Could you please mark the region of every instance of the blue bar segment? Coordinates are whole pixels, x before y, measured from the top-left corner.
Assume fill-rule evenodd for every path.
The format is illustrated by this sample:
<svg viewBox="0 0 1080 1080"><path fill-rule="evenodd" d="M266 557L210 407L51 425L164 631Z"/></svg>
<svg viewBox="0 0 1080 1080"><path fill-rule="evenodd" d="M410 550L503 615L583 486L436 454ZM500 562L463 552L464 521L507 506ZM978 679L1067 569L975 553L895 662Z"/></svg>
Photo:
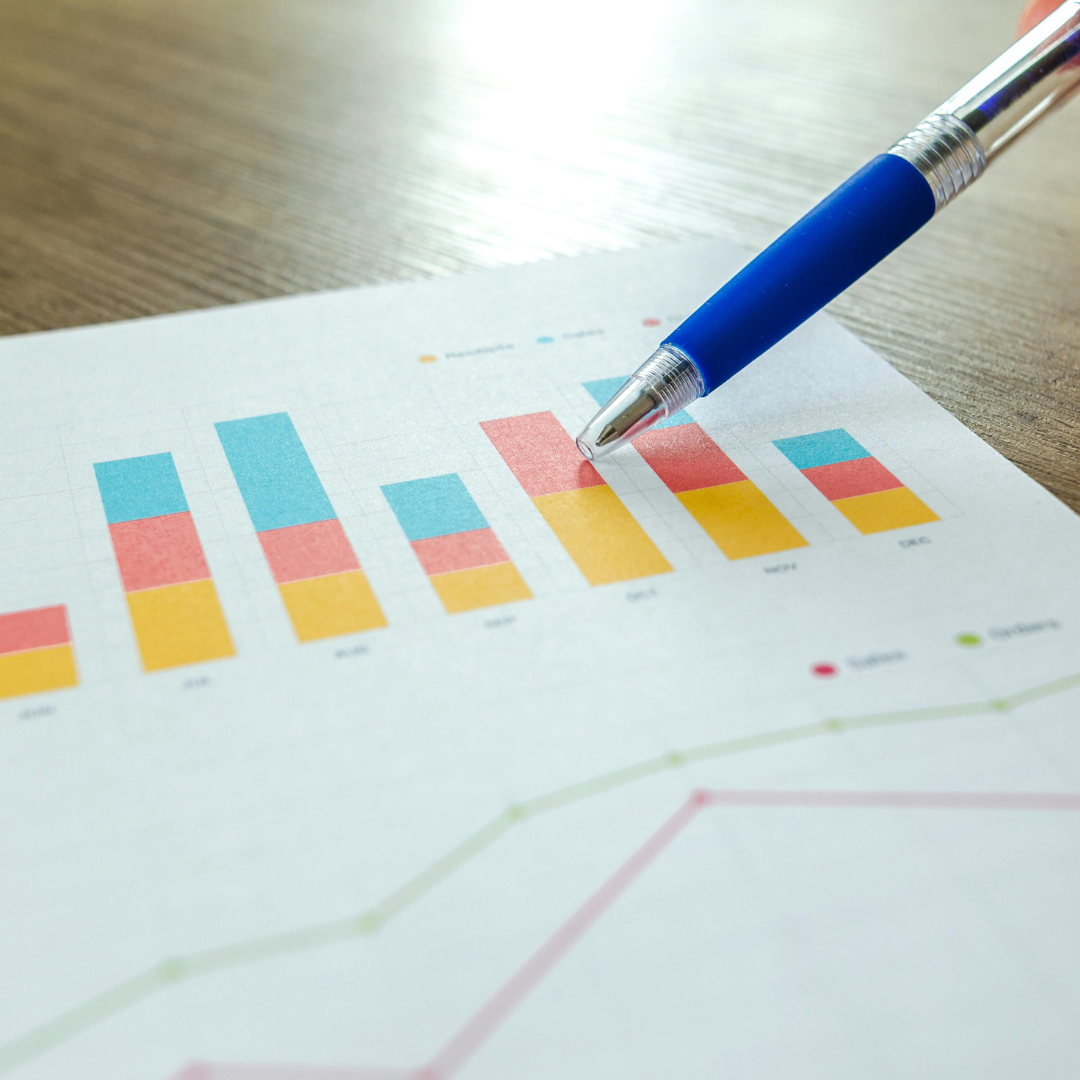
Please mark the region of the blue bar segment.
<svg viewBox="0 0 1080 1080"><path fill-rule="evenodd" d="M381 489L410 542L461 532L489 528L488 523L456 473L382 486Z"/></svg>
<svg viewBox="0 0 1080 1080"><path fill-rule="evenodd" d="M604 406L616 392L626 382L628 377L615 377L585 382L583 385L599 406ZM693 419L685 410L681 410L672 416L656 424L652 430L694 423Z"/></svg>
<svg viewBox="0 0 1080 1080"><path fill-rule="evenodd" d="M870 457L869 452L843 429L833 429L826 431L774 441L774 445L800 470Z"/></svg>
<svg viewBox="0 0 1080 1080"><path fill-rule="evenodd" d="M288 414L278 413L215 424L216 430L256 532L330 520L337 516Z"/></svg>
<svg viewBox="0 0 1080 1080"><path fill-rule="evenodd" d="M107 520L111 524L184 512L189 508L171 453L151 455L117 460L93 464Z"/></svg>

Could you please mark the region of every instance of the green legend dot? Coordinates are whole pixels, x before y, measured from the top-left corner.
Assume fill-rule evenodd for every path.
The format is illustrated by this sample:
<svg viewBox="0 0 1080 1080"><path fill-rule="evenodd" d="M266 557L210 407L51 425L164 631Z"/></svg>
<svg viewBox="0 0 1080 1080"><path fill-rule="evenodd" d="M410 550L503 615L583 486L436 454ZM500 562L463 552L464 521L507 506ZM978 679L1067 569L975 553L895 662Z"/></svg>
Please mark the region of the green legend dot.
<svg viewBox="0 0 1080 1080"><path fill-rule="evenodd" d="M982 639L978 634L967 632L957 634L955 639L958 645L969 647L975 647L982 644Z"/></svg>

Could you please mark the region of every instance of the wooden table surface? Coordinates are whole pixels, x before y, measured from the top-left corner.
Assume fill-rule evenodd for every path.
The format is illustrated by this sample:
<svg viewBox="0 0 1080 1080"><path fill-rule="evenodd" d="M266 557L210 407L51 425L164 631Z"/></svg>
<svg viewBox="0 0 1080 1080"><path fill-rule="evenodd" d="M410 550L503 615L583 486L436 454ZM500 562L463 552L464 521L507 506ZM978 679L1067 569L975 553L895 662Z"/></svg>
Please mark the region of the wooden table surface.
<svg viewBox="0 0 1080 1080"><path fill-rule="evenodd" d="M113 320L337 286L406 280L565 255L715 235L759 249L855 168L892 142L1010 42L1020 0L543 0L0 0L0 333L14 333ZM1075 509L1080 509L1080 101L1050 119L944 215L832 306L834 314L958 417Z"/></svg>

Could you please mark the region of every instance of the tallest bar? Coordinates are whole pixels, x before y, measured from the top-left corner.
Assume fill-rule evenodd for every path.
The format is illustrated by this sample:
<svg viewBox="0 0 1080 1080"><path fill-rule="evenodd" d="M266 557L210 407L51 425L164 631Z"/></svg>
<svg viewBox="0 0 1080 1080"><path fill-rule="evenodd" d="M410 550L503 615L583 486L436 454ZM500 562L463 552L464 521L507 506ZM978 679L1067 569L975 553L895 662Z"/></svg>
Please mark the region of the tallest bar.
<svg viewBox="0 0 1080 1080"><path fill-rule="evenodd" d="M215 424L217 433L299 640L308 641L385 626L386 620L291 419L285 412Z"/></svg>

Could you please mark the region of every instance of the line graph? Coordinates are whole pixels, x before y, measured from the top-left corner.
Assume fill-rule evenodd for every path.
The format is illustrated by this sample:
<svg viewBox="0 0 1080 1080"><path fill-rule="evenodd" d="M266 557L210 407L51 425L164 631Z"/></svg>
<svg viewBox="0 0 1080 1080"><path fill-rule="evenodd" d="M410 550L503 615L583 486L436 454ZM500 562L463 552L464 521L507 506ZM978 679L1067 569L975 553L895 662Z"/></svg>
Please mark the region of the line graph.
<svg viewBox="0 0 1080 1080"><path fill-rule="evenodd" d="M369 909L353 915L239 941L165 959L81 1003L0 1046L0 1077L14 1070L156 994L187 980L373 935L479 855L508 832L532 818L650 777L692 764L833 735L941 720L1003 714L1080 687L1079 672L1005 696L970 702L826 719L676 750L511 805ZM278 1080L271 1072L257 1075Z"/></svg>
<svg viewBox="0 0 1080 1080"><path fill-rule="evenodd" d="M713 807L983 811L1080 811L1080 793L1043 793L891 791L753 791L701 789L695 792L617 869L495 993L427 1063L416 1070L344 1069L197 1064L176 1075L172 1080L449 1080L473 1057L548 974L703 810Z"/></svg>

